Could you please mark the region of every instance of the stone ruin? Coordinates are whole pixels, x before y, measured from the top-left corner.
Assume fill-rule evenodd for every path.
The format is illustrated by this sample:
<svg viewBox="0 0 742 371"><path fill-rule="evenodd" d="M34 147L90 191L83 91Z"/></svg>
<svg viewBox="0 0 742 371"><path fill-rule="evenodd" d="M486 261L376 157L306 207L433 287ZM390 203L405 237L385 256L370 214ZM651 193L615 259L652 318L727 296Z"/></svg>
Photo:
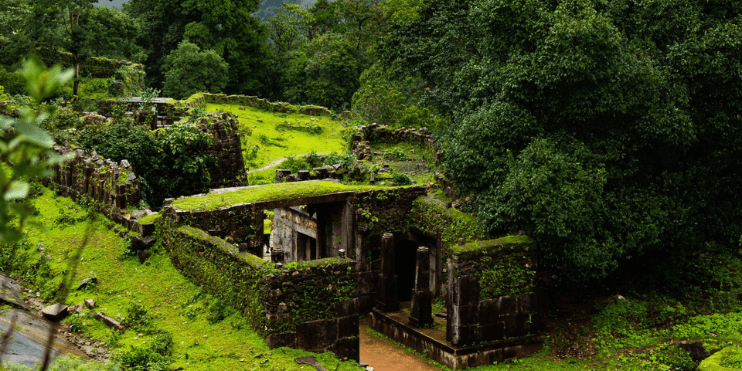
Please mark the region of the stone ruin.
<svg viewBox="0 0 742 371"><path fill-rule="evenodd" d="M348 190L330 191L310 196L279 196L258 201L228 203L210 210L186 205L196 197L209 197L205 195L186 197L169 205L163 213L163 226L173 232L188 228L224 247L206 249L201 241L193 256L184 240L197 240L194 232L181 233L169 240L166 247L184 274L216 295L227 285L243 285L230 279L253 280L260 306L241 309L247 313L259 313L253 317L254 328L265 336L270 347L288 346L318 352L331 350L342 358L358 359L358 314L370 313L376 330L455 370L531 354L541 348L544 337L540 334L545 303L535 286L536 278L514 294L493 296L489 281L480 281L481 271L506 264L514 264L529 271L537 269L535 243L524 236L452 246L443 243L440 233L427 233L409 227L413 201L427 193L423 187L363 189L354 190L348 185ZM226 198L235 191L249 200L251 192L274 193L287 184L272 185L213 190L211 196L222 195ZM267 209L275 209L270 256L263 258L263 212ZM447 305L445 327L437 326L431 308L433 298L442 295ZM237 278L223 277L223 284L210 287L211 277L207 272L235 270ZM318 302L333 309L319 317L308 316ZM304 188L320 187L328 182L308 181L293 185ZM303 301L303 292L324 295L323 299ZM238 278L245 272L255 272L251 277ZM218 256L232 256L229 264ZM410 301L409 313L400 309Z"/></svg>

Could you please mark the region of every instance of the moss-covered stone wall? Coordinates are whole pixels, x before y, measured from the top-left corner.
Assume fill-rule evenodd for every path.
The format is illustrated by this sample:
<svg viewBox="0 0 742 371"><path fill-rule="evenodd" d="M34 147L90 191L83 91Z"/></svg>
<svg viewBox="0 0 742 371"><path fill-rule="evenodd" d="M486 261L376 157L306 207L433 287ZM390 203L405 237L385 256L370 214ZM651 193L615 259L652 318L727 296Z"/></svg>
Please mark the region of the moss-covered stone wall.
<svg viewBox="0 0 742 371"><path fill-rule="evenodd" d="M536 247L535 242L527 236L509 236L501 239L468 243L460 246L452 246L449 250L450 257L447 264L447 302L449 317L447 324L447 340L456 345L460 345L502 340L508 338L520 338L535 334L538 330L539 313L542 309L535 288L537 263L535 251Z"/></svg>
<svg viewBox="0 0 742 371"><path fill-rule="evenodd" d="M317 352L333 351L341 358L358 360L358 309L356 297L357 274L352 260L345 258L332 258L300 263L291 263L284 266L266 261L248 253L239 252L236 246L206 232L189 226L181 226L166 213L158 222L162 243L176 268L186 277L209 293L221 299L241 312L254 330L266 338L270 348L285 346Z"/></svg>
<svg viewBox="0 0 742 371"><path fill-rule="evenodd" d="M69 147L54 146L54 150L61 155L69 155L72 159L62 164L54 167L53 177L45 179L46 185L50 184L64 195L78 202L84 195L98 209L111 219L118 223L122 222L122 211L128 208L138 206L140 198L138 181L130 164L125 159L119 163L102 158L95 153L87 154L81 149L74 150Z"/></svg>
<svg viewBox="0 0 742 371"><path fill-rule="evenodd" d="M448 208L438 200L431 197L420 196L414 200L408 214L407 221L408 228L418 231L430 236L440 236L444 250L448 251L453 246L461 242L484 240L490 237L481 227L475 217L468 214L452 208Z"/></svg>

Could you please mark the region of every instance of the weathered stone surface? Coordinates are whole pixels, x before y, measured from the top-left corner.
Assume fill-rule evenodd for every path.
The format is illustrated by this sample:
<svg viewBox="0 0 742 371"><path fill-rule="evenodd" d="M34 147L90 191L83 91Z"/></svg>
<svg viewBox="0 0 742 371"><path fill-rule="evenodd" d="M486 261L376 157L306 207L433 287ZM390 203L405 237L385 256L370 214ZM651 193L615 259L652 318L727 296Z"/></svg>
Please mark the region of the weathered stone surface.
<svg viewBox="0 0 742 371"><path fill-rule="evenodd" d="M96 277L90 277L88 278L82 279L80 283L77 288L77 290L81 290L87 288L89 284L90 285L94 285L97 284L98 281Z"/></svg>
<svg viewBox="0 0 742 371"><path fill-rule="evenodd" d="M95 308L96 304L95 300L91 299L85 299L84 302L85 306L89 309L91 309Z"/></svg>
<svg viewBox="0 0 742 371"><path fill-rule="evenodd" d="M359 337L359 319L358 315L351 315L353 316L341 317L337 319L337 327L338 331L337 336L338 338L353 337Z"/></svg>
<svg viewBox="0 0 742 371"><path fill-rule="evenodd" d="M474 305L479 301L480 289L478 279L476 276L470 275L468 276L459 277L455 284L454 293L454 299L453 304L462 306L467 305Z"/></svg>
<svg viewBox="0 0 742 371"><path fill-rule="evenodd" d="M298 347L305 350L317 352L324 352L330 345L334 344L337 339L337 321L333 319L328 320L317 320L303 323L297 326Z"/></svg>
<svg viewBox="0 0 742 371"><path fill-rule="evenodd" d="M297 333L286 333L284 334L271 334L266 338L266 342L270 350L271 349L282 347L289 347L294 348L297 344Z"/></svg>
<svg viewBox="0 0 742 371"><path fill-rule="evenodd" d="M360 356L359 351L359 336L353 336L355 337L338 339L333 347L333 351L339 359L344 360L352 360L359 361Z"/></svg>
<svg viewBox="0 0 742 371"><path fill-rule="evenodd" d="M692 342L694 343L680 344L679 347L690 353L691 358L695 361L699 362L709 357L710 353L705 349L702 343L698 342Z"/></svg>
<svg viewBox="0 0 742 371"><path fill-rule="evenodd" d="M136 254L141 264L142 263L143 264L146 260L150 258L152 254L150 252L138 250L137 249Z"/></svg>
<svg viewBox="0 0 742 371"><path fill-rule="evenodd" d="M334 304L334 313L335 317L344 317L346 316L359 315L358 300L359 299L355 298L347 301L339 302Z"/></svg>
<svg viewBox="0 0 742 371"><path fill-rule="evenodd" d="M3 302L15 307L23 309L28 309L28 307L23 300L21 294L22 287L14 280L10 278L0 275L0 302Z"/></svg>
<svg viewBox="0 0 742 371"><path fill-rule="evenodd" d="M94 316L95 316L95 318L101 321L106 325L119 331L124 331L125 327L119 322L112 318L107 316L104 314L100 312L96 312Z"/></svg>
<svg viewBox="0 0 742 371"><path fill-rule="evenodd" d="M53 322L58 322L64 319L69 313L69 308L65 305L57 303L46 307L42 309L42 315L47 319Z"/></svg>
<svg viewBox="0 0 742 371"><path fill-rule="evenodd" d="M296 358L295 361L299 364L306 364L315 367L316 371L327 371L327 369L322 366L313 356L308 356L306 357Z"/></svg>
<svg viewBox="0 0 742 371"><path fill-rule="evenodd" d="M152 237L143 237L134 235L130 235L130 238L132 242L132 247L137 250L143 250L148 249L152 246L153 246L156 241L156 239Z"/></svg>

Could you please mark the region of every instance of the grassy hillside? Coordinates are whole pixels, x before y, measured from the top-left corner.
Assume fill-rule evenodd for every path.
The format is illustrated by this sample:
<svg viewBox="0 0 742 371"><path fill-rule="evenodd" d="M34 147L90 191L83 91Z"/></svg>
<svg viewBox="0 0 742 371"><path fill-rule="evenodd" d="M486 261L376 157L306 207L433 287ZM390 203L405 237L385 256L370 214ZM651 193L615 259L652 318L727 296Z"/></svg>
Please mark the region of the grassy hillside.
<svg viewBox="0 0 742 371"><path fill-rule="evenodd" d="M93 298L98 306L97 310L129 324L130 328L123 335L113 331L96 320L87 312L81 315L75 315L65 320L73 329L90 337L93 342L103 344L119 360L128 361L146 359L167 341L167 334L172 334L172 362L166 369L182 367L188 370L238 370L269 369L302 370L301 366L294 363L293 358L314 354L292 349L268 349L263 339L248 328L239 314L215 301L179 274L165 254L155 247L154 254L144 265L128 249L128 242L111 229L115 225L99 216L92 222L92 215L68 198L55 196L51 191L44 189L42 194L32 200L31 204L39 211L34 220L41 225L27 228L27 240L18 245L14 254L9 254L10 249L4 249L0 262L3 271L18 277L28 286L41 292L42 297L51 302L64 272L70 269L73 258L85 238L89 238L71 282L73 288L84 278L93 276L99 280L94 288L72 292L66 302L71 305ZM358 366L353 362L340 362L330 353L315 356L330 370L356 370ZM158 369L152 366L145 369Z"/></svg>

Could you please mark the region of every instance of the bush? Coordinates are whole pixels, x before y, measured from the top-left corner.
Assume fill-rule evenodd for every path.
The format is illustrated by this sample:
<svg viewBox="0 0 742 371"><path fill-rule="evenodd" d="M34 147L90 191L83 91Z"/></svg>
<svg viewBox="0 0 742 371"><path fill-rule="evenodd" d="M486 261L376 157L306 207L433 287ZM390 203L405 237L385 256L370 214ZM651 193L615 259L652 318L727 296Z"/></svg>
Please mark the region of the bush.
<svg viewBox="0 0 742 371"><path fill-rule="evenodd" d="M128 350L113 355L112 359L124 366L127 370L134 371L166 371L170 369L173 341L171 333L163 332L158 334L150 341L148 346L139 346L141 347L130 346Z"/></svg>
<svg viewBox="0 0 742 371"><path fill-rule="evenodd" d="M392 180L395 184L400 185L410 185L414 183L414 182L410 176L404 173L395 172L392 177Z"/></svg>
<svg viewBox="0 0 742 371"><path fill-rule="evenodd" d="M165 198L197 193L204 191L210 182L209 169L213 161L206 152L211 140L211 135L201 131L197 125L192 123L178 123L168 128L160 129L154 133L146 128L133 125L130 119L120 118L109 124L86 128L80 131L75 139L78 144L89 153L95 150L103 157L117 161L128 159L140 181L140 188L143 199L154 208L158 208Z"/></svg>

